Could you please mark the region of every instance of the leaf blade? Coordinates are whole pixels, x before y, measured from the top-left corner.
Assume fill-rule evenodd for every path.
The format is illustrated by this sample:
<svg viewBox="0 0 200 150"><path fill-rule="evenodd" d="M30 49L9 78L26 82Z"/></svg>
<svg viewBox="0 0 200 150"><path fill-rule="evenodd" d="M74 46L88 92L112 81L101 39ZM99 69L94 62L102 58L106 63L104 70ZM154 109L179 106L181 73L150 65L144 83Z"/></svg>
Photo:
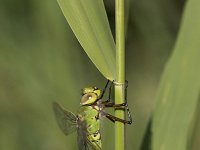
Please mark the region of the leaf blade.
<svg viewBox="0 0 200 150"><path fill-rule="evenodd" d="M190 0L187 5L183 20L182 26L180 32L174 51L170 60L165 69L161 82L157 96L157 104L154 112L152 129L153 133L153 150L169 150L174 149L179 150L183 150L187 149L188 137L189 132L193 117L195 113L195 110L198 100L200 86L200 82L199 75L200 77L199 60L200 53L199 49L200 45L199 41L200 35L200 22L197 18L200 11L199 7L200 5L199 1L195 0Z"/></svg>
<svg viewBox="0 0 200 150"><path fill-rule="evenodd" d="M83 48L89 57L101 73L107 78L111 80L115 79L115 44L110 30L109 25L104 6L103 1L101 0L93 1L95 0L85 0L84 2L79 0L58 0L58 2L61 8L63 13L75 35Z"/></svg>

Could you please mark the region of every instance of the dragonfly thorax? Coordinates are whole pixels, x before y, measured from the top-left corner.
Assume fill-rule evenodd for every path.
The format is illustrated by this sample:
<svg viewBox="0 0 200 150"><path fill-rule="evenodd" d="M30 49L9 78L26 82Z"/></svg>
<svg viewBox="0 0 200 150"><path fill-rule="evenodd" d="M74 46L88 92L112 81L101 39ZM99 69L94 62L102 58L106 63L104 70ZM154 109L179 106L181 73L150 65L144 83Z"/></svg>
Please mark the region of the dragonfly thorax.
<svg viewBox="0 0 200 150"><path fill-rule="evenodd" d="M82 89L82 96L80 104L83 106L84 105L89 105L95 103L98 98L100 97L101 91L96 87L90 87Z"/></svg>

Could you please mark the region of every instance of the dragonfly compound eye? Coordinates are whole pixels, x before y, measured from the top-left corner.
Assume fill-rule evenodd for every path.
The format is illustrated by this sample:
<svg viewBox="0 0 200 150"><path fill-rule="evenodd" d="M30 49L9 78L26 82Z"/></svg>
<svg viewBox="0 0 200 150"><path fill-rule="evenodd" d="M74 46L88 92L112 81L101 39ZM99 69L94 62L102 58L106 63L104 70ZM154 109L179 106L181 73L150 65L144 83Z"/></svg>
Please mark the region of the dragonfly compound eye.
<svg viewBox="0 0 200 150"><path fill-rule="evenodd" d="M88 93L84 95L83 95L81 99L81 105L86 105L94 103L97 99L97 95L94 93Z"/></svg>
<svg viewBox="0 0 200 150"><path fill-rule="evenodd" d="M92 92L96 93L98 97L100 96L101 92L98 88L96 89Z"/></svg>

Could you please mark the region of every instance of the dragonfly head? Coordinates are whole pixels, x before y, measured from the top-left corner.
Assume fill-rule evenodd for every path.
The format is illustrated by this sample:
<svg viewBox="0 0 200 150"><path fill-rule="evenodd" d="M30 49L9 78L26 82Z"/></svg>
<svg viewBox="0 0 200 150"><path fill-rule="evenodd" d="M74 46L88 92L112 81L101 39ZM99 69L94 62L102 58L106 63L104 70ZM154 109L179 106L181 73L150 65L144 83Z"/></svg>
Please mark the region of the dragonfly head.
<svg viewBox="0 0 200 150"><path fill-rule="evenodd" d="M80 104L83 105L88 105L93 103L99 98L101 93L100 89L99 89L96 87L89 87L82 89L82 96Z"/></svg>

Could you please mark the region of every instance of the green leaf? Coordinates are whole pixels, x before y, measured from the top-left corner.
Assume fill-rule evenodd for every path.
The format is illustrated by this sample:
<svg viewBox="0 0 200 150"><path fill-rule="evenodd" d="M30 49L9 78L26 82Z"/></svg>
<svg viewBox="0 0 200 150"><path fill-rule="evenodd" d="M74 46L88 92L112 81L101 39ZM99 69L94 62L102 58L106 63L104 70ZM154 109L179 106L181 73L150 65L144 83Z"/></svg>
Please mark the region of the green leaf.
<svg viewBox="0 0 200 150"><path fill-rule="evenodd" d="M200 146L200 133L199 135L200 131L200 114L199 116L200 112L200 100L199 98L198 104L196 110L196 116L194 116L194 125L192 126L192 130L191 134L190 143L187 145L191 146L187 149L195 150L198 150Z"/></svg>
<svg viewBox="0 0 200 150"><path fill-rule="evenodd" d="M191 131L190 127L192 123L195 112L196 106L198 102L198 98L200 89L200 40L200 19L198 19L200 16L200 0L189 0L187 3L178 39L176 43L175 48L171 57L165 69L157 95L157 100L156 107L154 112L152 129L153 133L153 144L152 146L153 150L183 150L187 149L188 139Z"/></svg>
<svg viewBox="0 0 200 150"><path fill-rule="evenodd" d="M104 5L102 0L58 0L58 2L62 10L62 11L78 40L89 57L96 66L101 73L107 78L111 80L115 79L115 45L109 25L105 10Z"/></svg>

